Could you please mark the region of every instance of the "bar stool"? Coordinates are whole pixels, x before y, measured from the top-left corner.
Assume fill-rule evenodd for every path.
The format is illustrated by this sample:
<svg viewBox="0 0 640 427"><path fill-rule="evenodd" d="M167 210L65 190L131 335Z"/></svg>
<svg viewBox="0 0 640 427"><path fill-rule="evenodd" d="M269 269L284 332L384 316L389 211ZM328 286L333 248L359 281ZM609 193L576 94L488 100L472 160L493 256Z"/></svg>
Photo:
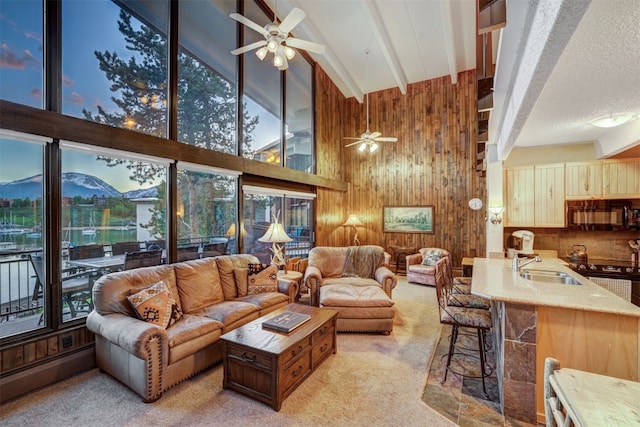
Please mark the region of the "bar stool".
<svg viewBox="0 0 640 427"><path fill-rule="evenodd" d="M449 370L459 375L474 378L482 378L483 390L487 398L488 396L484 379L492 374L492 370L487 366L486 359L486 353L485 336L487 331L491 329L492 325L491 311L484 309L455 306L449 305L449 299L451 295L450 286L446 277L447 273L447 260L443 258L436 263L436 290L441 324L448 325L452 327L447 358L445 374L441 383L445 384ZM478 357L480 362L480 376L469 375L454 371L451 367L451 360L455 355ZM456 349L456 343L458 339L459 331L461 327L466 328L475 329L477 333L478 344L477 348L478 356L472 355L461 350L472 350L470 349Z"/></svg>

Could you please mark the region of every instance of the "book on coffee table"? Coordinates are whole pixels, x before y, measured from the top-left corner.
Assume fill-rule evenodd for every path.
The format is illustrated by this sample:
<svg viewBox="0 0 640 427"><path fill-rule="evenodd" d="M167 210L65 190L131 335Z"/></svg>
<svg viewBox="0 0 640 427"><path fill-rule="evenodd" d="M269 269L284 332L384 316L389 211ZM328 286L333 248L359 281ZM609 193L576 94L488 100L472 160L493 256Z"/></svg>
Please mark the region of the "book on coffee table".
<svg viewBox="0 0 640 427"><path fill-rule="evenodd" d="M311 319L311 315L295 312L287 311L267 320L262 323L263 328L266 328L287 333L295 329Z"/></svg>

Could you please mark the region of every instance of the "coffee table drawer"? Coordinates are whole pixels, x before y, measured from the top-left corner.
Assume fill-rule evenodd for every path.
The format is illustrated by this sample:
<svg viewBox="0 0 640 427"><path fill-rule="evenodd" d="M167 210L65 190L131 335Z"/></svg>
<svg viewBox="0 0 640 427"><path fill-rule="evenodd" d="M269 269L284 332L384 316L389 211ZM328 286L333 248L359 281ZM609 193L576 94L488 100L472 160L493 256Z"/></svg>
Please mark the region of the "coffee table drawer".
<svg viewBox="0 0 640 427"><path fill-rule="evenodd" d="M290 366L282 370L281 373L280 383L283 389L283 398L287 396L298 385L311 373L311 354L310 347L307 347L307 351L293 362Z"/></svg>
<svg viewBox="0 0 640 427"><path fill-rule="evenodd" d="M298 356L311 347L311 338L308 336L290 348L285 351L281 356L281 361L282 365L285 365L291 360Z"/></svg>
<svg viewBox="0 0 640 427"><path fill-rule="evenodd" d="M313 365L315 366L323 360L328 354L332 354L334 351L334 333L333 335L334 328L329 329L332 332L321 336L320 340L314 341L312 356Z"/></svg>
<svg viewBox="0 0 640 427"><path fill-rule="evenodd" d="M240 348L230 344L227 344L227 355L230 359L238 361L245 364L262 368L271 371L272 359L263 355L245 348Z"/></svg>

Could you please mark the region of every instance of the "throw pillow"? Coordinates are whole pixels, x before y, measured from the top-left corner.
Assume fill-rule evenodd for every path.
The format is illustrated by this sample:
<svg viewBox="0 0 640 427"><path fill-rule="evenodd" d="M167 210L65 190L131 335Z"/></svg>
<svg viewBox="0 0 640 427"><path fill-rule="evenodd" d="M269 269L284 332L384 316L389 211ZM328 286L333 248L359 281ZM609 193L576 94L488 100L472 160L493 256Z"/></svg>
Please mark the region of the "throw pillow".
<svg viewBox="0 0 640 427"><path fill-rule="evenodd" d="M172 325L182 318L182 312L171 294L164 281L160 281L129 296L127 298L138 318L145 321L159 326L165 329Z"/></svg>
<svg viewBox="0 0 640 427"><path fill-rule="evenodd" d="M248 284L247 295L253 295L266 292L278 292L277 269L276 265L264 264L248 264Z"/></svg>
<svg viewBox="0 0 640 427"><path fill-rule="evenodd" d="M425 251L423 259L422 264L428 266L435 266L438 260L444 256L444 252L441 250L430 249L430 250Z"/></svg>

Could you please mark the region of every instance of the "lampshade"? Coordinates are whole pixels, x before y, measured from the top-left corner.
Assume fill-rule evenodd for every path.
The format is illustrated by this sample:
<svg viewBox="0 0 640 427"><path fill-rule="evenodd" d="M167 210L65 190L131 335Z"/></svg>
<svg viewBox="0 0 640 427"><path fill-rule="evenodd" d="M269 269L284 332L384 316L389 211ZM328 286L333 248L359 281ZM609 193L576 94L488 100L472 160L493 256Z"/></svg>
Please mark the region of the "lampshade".
<svg viewBox="0 0 640 427"><path fill-rule="evenodd" d="M364 224L360 221L356 215L352 214L350 214L348 218L344 224L341 225L346 226L363 226Z"/></svg>
<svg viewBox="0 0 640 427"><path fill-rule="evenodd" d="M281 223L271 223L267 231L263 236L257 240L261 242L278 243L283 243L293 241L293 239L288 236L283 227Z"/></svg>

